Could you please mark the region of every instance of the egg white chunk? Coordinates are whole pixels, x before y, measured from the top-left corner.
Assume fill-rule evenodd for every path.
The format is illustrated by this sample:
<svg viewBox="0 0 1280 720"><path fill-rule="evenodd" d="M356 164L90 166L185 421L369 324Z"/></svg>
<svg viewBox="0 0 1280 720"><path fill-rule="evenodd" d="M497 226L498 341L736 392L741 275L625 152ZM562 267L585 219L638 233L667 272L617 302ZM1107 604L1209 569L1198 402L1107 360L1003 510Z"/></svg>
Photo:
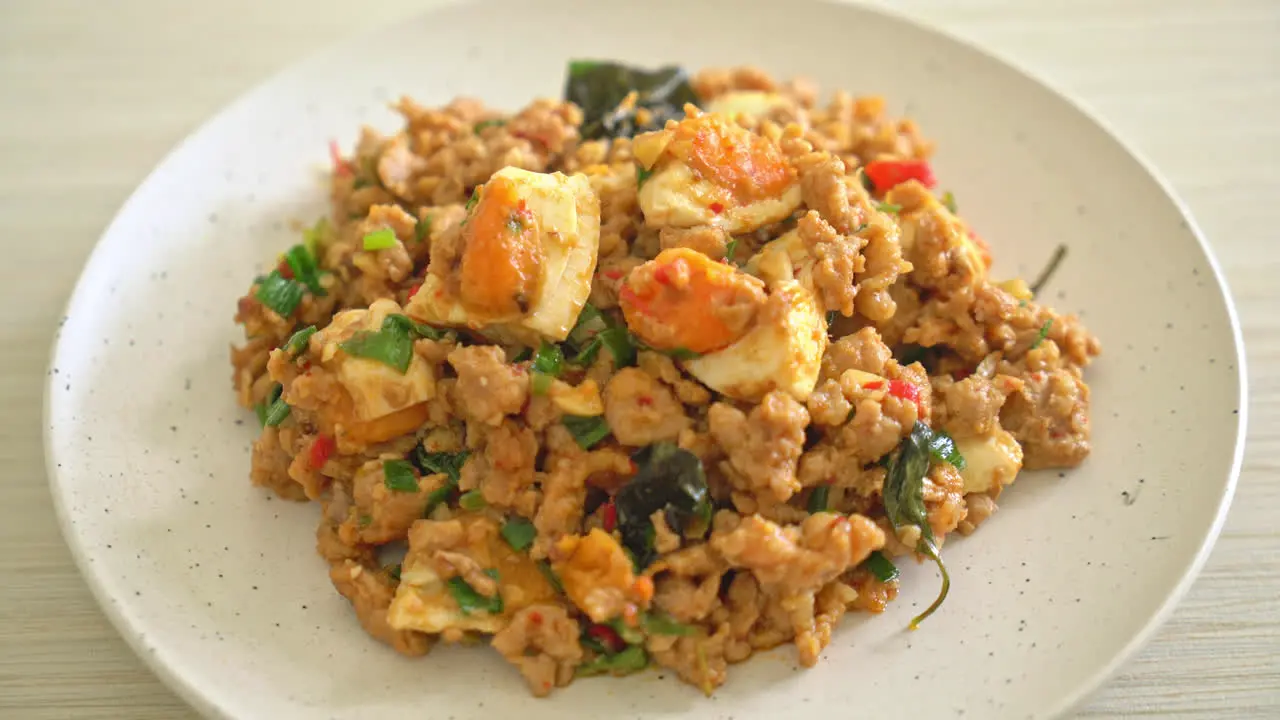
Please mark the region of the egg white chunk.
<svg viewBox="0 0 1280 720"><path fill-rule="evenodd" d="M494 174L494 178L502 177L513 182L519 200L523 201L537 226L537 236L542 252L541 273L536 296L530 299L527 312L513 317L478 317L469 312L460 300L446 290L438 275L428 274L421 288L407 306L407 313L416 320L430 324L473 328L482 331L492 330L495 338L527 339L541 337L564 341L588 297L597 260L600 228L599 202L586 176L578 174L567 176L561 173L537 173L509 166Z"/></svg>
<svg viewBox="0 0 1280 720"><path fill-rule="evenodd" d="M780 196L742 205L722 202L723 190L711 181L700 177L687 165L679 160L672 159L663 163L639 189L638 200L648 225L658 227L665 226L683 228L708 225L720 228L731 234L745 233L787 218L801 203L801 192L798 184L791 185Z"/></svg>
<svg viewBox="0 0 1280 720"><path fill-rule="evenodd" d="M772 390L781 389L803 403L815 388L827 342L825 320L813 295L795 280L781 282L773 287L752 328L742 337L728 347L687 360L683 365L696 378L721 394L744 401L756 401Z"/></svg>
<svg viewBox="0 0 1280 720"><path fill-rule="evenodd" d="M965 467L960 473L964 481L964 493L987 492L997 487L1011 484L1022 467L1023 455L1021 447L1009 432L999 427L987 435L955 438L956 447L965 460Z"/></svg>

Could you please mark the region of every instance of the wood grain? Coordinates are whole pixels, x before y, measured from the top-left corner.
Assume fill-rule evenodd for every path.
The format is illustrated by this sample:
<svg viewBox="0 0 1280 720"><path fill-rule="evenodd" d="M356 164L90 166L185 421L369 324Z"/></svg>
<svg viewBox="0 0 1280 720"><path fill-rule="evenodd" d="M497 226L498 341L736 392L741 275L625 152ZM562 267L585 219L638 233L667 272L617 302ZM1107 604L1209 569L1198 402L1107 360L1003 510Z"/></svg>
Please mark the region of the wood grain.
<svg viewBox="0 0 1280 720"><path fill-rule="evenodd" d="M320 45L413 12L426 3L406 0L359 4L335 0L195 3L138 0L89 3L66 0L10 0L0 5L0 237L9 260L0 265L0 292L9 310L0 314L0 464L7 472L0 489L0 548L0 717L56 719L127 718L147 720L195 717L193 713L142 666L97 609L59 536L46 486L39 421L44 368L55 324L84 259L124 198L171 146L222 105L265 76ZM1085 717L1280 717L1280 354L1279 246L1273 229L1280 199L1280 4L1271 0L1039 0L954 0L945 3L907 0L893 7L991 49L1086 103L1157 166L1191 207L1229 277L1244 325L1251 378L1251 426L1242 482L1223 535L1201 578L1154 641L1085 705Z"/></svg>

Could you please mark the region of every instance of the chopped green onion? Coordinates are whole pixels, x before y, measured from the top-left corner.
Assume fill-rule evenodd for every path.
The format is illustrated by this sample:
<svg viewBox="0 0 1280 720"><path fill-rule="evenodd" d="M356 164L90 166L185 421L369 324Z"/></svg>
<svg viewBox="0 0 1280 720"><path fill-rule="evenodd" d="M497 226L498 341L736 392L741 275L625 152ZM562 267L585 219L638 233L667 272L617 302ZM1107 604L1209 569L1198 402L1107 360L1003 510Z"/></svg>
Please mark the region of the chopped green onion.
<svg viewBox="0 0 1280 720"><path fill-rule="evenodd" d="M529 520L522 518L514 518L504 523L501 529L501 534L508 544L516 551L523 551L531 545L536 535L536 528Z"/></svg>
<svg viewBox="0 0 1280 720"><path fill-rule="evenodd" d="M473 191L466 204L464 210L469 214L471 210L475 207L479 200L481 186L476 186Z"/></svg>
<svg viewBox="0 0 1280 720"><path fill-rule="evenodd" d="M490 127L503 127L508 121L502 118L493 118L478 122L474 125L473 129L476 134L480 133L481 131Z"/></svg>
<svg viewBox="0 0 1280 720"><path fill-rule="evenodd" d="M1029 349L1035 349L1047 338L1055 318L1050 317L1043 325L1038 332L1037 337L1030 346Z"/></svg>
<svg viewBox="0 0 1280 720"><path fill-rule="evenodd" d="M321 216L312 227L303 231L304 246L309 253L314 257L319 257L320 251L325 244L325 240L329 232L329 221L327 217Z"/></svg>
<svg viewBox="0 0 1280 720"><path fill-rule="evenodd" d="M637 165L637 170L636 174L637 178L637 189L643 186L647 180L651 177L654 171L650 169L646 169L638 164Z"/></svg>
<svg viewBox="0 0 1280 720"><path fill-rule="evenodd" d="M884 554L879 551L873 551L868 557L864 563L866 567L879 582L886 583L898 579L899 575L899 570Z"/></svg>
<svg viewBox="0 0 1280 720"><path fill-rule="evenodd" d="M283 401L282 396L283 386L279 383L275 383L267 398L255 408L256 412L263 427L276 427L291 415L291 408Z"/></svg>
<svg viewBox="0 0 1280 720"><path fill-rule="evenodd" d="M384 484L388 490L400 492L418 492L420 488L417 476L411 463L405 460L388 460L383 462Z"/></svg>
<svg viewBox="0 0 1280 720"><path fill-rule="evenodd" d="M362 239L362 248L366 251L377 251L391 248L396 245L397 239L394 231L388 228L384 228L365 234Z"/></svg>
<svg viewBox="0 0 1280 720"><path fill-rule="evenodd" d="M572 415L564 415L561 422L568 429L575 440L584 450L588 450L609 435L611 431L605 419L599 416L589 417L584 417Z"/></svg>
<svg viewBox="0 0 1280 720"><path fill-rule="evenodd" d="M636 363L636 348L631 335L625 328L618 327L606 329L596 336L614 357L614 366L619 369L632 366Z"/></svg>
<svg viewBox="0 0 1280 720"><path fill-rule="evenodd" d="M551 376L541 372L535 371L530 373L530 390L535 395L546 395L550 390L555 379Z"/></svg>
<svg viewBox="0 0 1280 720"><path fill-rule="evenodd" d="M482 612L493 615L498 615L504 612L504 604L500 593L495 593L494 597L486 597L477 592L473 587L460 577L452 577L447 582L447 587L464 615L470 615L476 612Z"/></svg>
<svg viewBox="0 0 1280 720"><path fill-rule="evenodd" d="M401 563L397 563L393 564L390 564L384 567L384 570L388 575L392 579L398 583L401 579L402 569Z"/></svg>
<svg viewBox="0 0 1280 720"><path fill-rule="evenodd" d="M423 517L428 517L437 506L446 502L451 494L457 487L457 482L449 478L444 485L428 494L423 512Z"/></svg>
<svg viewBox="0 0 1280 720"><path fill-rule="evenodd" d="M564 589L560 580L551 567L548 561L544 560L540 560L536 565L544 577L557 593L564 594Z"/></svg>
<svg viewBox="0 0 1280 720"><path fill-rule="evenodd" d="M320 271L314 256L303 244L292 246L285 254L285 261L292 272L295 280L302 283L317 296L324 296L326 292L320 282Z"/></svg>
<svg viewBox="0 0 1280 720"><path fill-rule="evenodd" d="M484 498L483 493L479 490L472 490L461 495L459 499L459 507L465 510L472 511L477 511L487 506L487 503Z"/></svg>
<svg viewBox="0 0 1280 720"><path fill-rule="evenodd" d="M282 347L291 355L296 357L307 348L310 339L317 331L316 326L312 325L294 332Z"/></svg>
<svg viewBox="0 0 1280 720"><path fill-rule="evenodd" d="M734 257L739 240L738 238L733 238L725 245L725 259L731 263L735 262Z"/></svg>
<svg viewBox="0 0 1280 720"><path fill-rule="evenodd" d="M536 371L552 377L558 377L561 372L564 360L563 352L558 345L543 341L538 350L534 353L532 367Z"/></svg>
<svg viewBox="0 0 1280 720"><path fill-rule="evenodd" d="M265 306L284 318L291 316L303 297L305 291L303 285L293 280L283 277L277 268L270 273L261 280L255 293L255 298Z"/></svg>
<svg viewBox="0 0 1280 720"><path fill-rule="evenodd" d="M433 222L433 217L429 215L419 219L415 226L414 233L414 243L420 243L427 238L431 230Z"/></svg>
<svg viewBox="0 0 1280 720"><path fill-rule="evenodd" d="M952 192L948 190L942 195L942 203L952 214L956 214L958 211L958 207L954 196Z"/></svg>
<svg viewBox="0 0 1280 720"><path fill-rule="evenodd" d="M876 202L876 208L878 211L892 214L898 213L902 208L902 206L897 204L885 202Z"/></svg>
<svg viewBox="0 0 1280 720"><path fill-rule="evenodd" d="M605 623L608 627L612 628L621 639L629 645L644 643L645 638L644 632L641 629L628 626L619 616Z"/></svg>
<svg viewBox="0 0 1280 720"><path fill-rule="evenodd" d="M643 624L646 631L651 634L685 636L693 635L697 630L693 626L679 622L664 613L652 612L643 616Z"/></svg>
<svg viewBox="0 0 1280 720"><path fill-rule="evenodd" d="M361 514L358 519L358 523L360 527L368 527L372 523L372 519L371 515L367 514Z"/></svg>
<svg viewBox="0 0 1280 720"><path fill-rule="evenodd" d="M814 513L827 512L829 505L829 486L824 484L814 488L808 499L807 508L809 513Z"/></svg>
<svg viewBox="0 0 1280 720"><path fill-rule="evenodd" d="M869 223L862 223L854 229L852 234L857 234L869 227Z"/></svg>

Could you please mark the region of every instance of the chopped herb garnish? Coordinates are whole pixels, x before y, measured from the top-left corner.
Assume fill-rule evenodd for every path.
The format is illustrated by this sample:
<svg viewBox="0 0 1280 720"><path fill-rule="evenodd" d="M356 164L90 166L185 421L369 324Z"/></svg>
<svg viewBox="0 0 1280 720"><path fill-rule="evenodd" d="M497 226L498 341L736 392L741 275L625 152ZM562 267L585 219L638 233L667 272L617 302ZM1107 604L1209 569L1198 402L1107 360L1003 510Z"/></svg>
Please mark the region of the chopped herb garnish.
<svg viewBox="0 0 1280 720"><path fill-rule="evenodd" d="M427 238L431 230L433 221L433 217L429 215L419 219L414 228L414 243L420 243Z"/></svg>
<svg viewBox="0 0 1280 720"><path fill-rule="evenodd" d="M372 519L371 515L367 514L361 514L358 519L359 526L363 528L368 526L372 523Z"/></svg>
<svg viewBox="0 0 1280 720"><path fill-rule="evenodd" d="M523 219L519 213L513 213L508 219L507 224L507 228L514 234L518 235L525 230L525 224Z"/></svg>
<svg viewBox="0 0 1280 720"><path fill-rule="evenodd" d="M662 511L668 527L686 537L700 537L710 526L712 509L704 471L699 457L667 440L646 446L631 456L638 470L627 484L620 489L614 498L617 514L617 526L621 534L623 547L632 553L638 568L648 567L656 557L653 541L654 528L651 517L654 512Z"/></svg>
<svg viewBox="0 0 1280 720"><path fill-rule="evenodd" d="M400 492L418 492L420 488L417 476L411 463L405 460L387 460L383 462L384 482L387 489Z"/></svg>
<svg viewBox="0 0 1280 720"><path fill-rule="evenodd" d="M475 206L478 203L481 190L480 191L481 186L476 186L464 207L465 212L469 213Z"/></svg>
<svg viewBox="0 0 1280 720"><path fill-rule="evenodd" d="M433 474L438 473L447 475L454 483L459 482L461 469L469 456L469 451L449 452L429 452L422 445L418 445L413 452L412 459L423 472Z"/></svg>
<svg viewBox="0 0 1280 720"><path fill-rule="evenodd" d="M857 176L864 188L869 192L875 192L875 186L873 182L867 174L864 166L857 169Z"/></svg>
<svg viewBox="0 0 1280 720"><path fill-rule="evenodd" d="M531 546L536 535L536 528L529 520L522 518L514 518L504 523L501 529L501 535L512 548L517 551L522 551Z"/></svg>
<svg viewBox="0 0 1280 720"><path fill-rule="evenodd" d="M1030 346L1029 349L1036 349L1047 337L1055 319L1051 317L1042 325L1037 334L1036 338Z"/></svg>
<svg viewBox="0 0 1280 720"><path fill-rule="evenodd" d="M375 332L366 330L358 332L349 339L338 346L352 356L376 360L396 369L402 374L406 373L413 356L413 343L415 336L439 340L445 334L429 326L417 323L402 315L389 315L383 321L381 328Z"/></svg>
<svg viewBox="0 0 1280 720"><path fill-rule="evenodd" d="M390 564L384 567L384 570L391 579L398 583L401 579L402 569L402 563L393 563L395 564Z"/></svg>
<svg viewBox="0 0 1280 720"><path fill-rule="evenodd" d="M636 173L637 181L637 189L643 186L647 180L651 177L654 171L650 169L647 169L637 163L637 169Z"/></svg>
<svg viewBox="0 0 1280 720"><path fill-rule="evenodd" d="M892 214L895 214L901 211L902 207L901 205L887 202L876 202L876 208L878 211Z"/></svg>
<svg viewBox="0 0 1280 720"><path fill-rule="evenodd" d="M825 315L825 321L828 328L834 323L839 314L837 311L833 310L831 311L827 311Z"/></svg>
<svg viewBox="0 0 1280 720"><path fill-rule="evenodd" d="M275 427L282 423L291 413L291 408L282 399L283 386L279 383L275 383L267 397L254 408L262 427Z"/></svg>
<svg viewBox="0 0 1280 720"><path fill-rule="evenodd" d="M657 612L651 612L643 615L643 624L645 631L651 634L664 635L688 636L695 634L696 630L693 626L679 622L665 613Z"/></svg>
<svg viewBox="0 0 1280 720"><path fill-rule="evenodd" d="M551 567L548 561L544 560L539 560L536 565L544 577L557 593L564 594L564 589L560 580Z"/></svg>
<svg viewBox="0 0 1280 720"><path fill-rule="evenodd" d="M684 347L680 347L669 350L662 351L662 353L676 360L689 360L699 358L700 354Z"/></svg>
<svg viewBox="0 0 1280 720"><path fill-rule="evenodd" d="M313 256L318 258L320 251L324 245L329 231L329 218L321 216L312 227L303 231L304 246Z"/></svg>
<svg viewBox="0 0 1280 720"><path fill-rule="evenodd" d="M935 430L929 429L927 434L923 433L929 453L935 462L942 462L950 464L958 470L963 470L966 466L966 462L950 435L945 430L939 429Z"/></svg>
<svg viewBox="0 0 1280 720"><path fill-rule="evenodd" d="M562 416L562 421L580 447L588 450L609 435L611 431L605 419L601 416L585 417L570 415Z"/></svg>
<svg viewBox="0 0 1280 720"><path fill-rule="evenodd" d="M1030 290L1033 298L1037 296L1040 292L1047 284L1065 258L1068 250L1066 245L1060 245L1055 248L1054 252L1045 268L1041 272L1037 278L1030 286Z"/></svg>
<svg viewBox="0 0 1280 720"><path fill-rule="evenodd" d="M813 489L809 497L807 507L808 512L814 513L827 512L829 504L829 493L830 489L828 485L819 485Z"/></svg>
<svg viewBox="0 0 1280 720"><path fill-rule="evenodd" d="M683 69L675 66L661 68L651 71L610 62L573 60L569 62L563 97L581 108L584 117L579 134L587 140L633 136L637 133L662 128L668 119L684 118L683 108L686 103L699 104L699 99ZM633 91L638 94L633 108L624 110L619 107L626 96ZM647 109L647 123L638 122L636 109Z"/></svg>
<svg viewBox="0 0 1280 720"><path fill-rule="evenodd" d="M636 345L633 337L625 328L615 327L600 332L597 336L614 357L614 364L617 369L633 366L636 361Z"/></svg>
<svg viewBox="0 0 1280 720"><path fill-rule="evenodd" d="M318 296L324 296L326 292L320 282L320 271L313 253L303 244L292 246L285 254L285 261L292 272L294 279L303 284L314 294Z"/></svg>
<svg viewBox="0 0 1280 720"><path fill-rule="evenodd" d="M508 121L502 118L493 118L477 122L474 126L473 130L477 134L490 127L503 127Z"/></svg>
<svg viewBox="0 0 1280 720"><path fill-rule="evenodd" d="M882 491L883 500L886 516L895 530L907 526L915 526L921 535L915 550L936 562L942 577L942 588L933 603L911 621L909 628L914 629L941 606L949 592L950 580L946 567L940 556L928 518L927 508L923 498L923 482L930 468L932 454L930 447L934 432L918 420L912 430L887 462L887 472Z"/></svg>
<svg viewBox="0 0 1280 720"><path fill-rule="evenodd" d="M865 566L879 582L884 583L890 582L898 579L899 575L899 570L884 554L879 551L873 551L864 562Z"/></svg>
<svg viewBox="0 0 1280 720"><path fill-rule="evenodd" d="M446 583L451 594L464 615L470 615L476 612L481 612L493 615L503 614L504 604L500 593L495 593L494 597L487 597L476 591L473 587L460 577L452 577Z"/></svg>
<svg viewBox="0 0 1280 720"><path fill-rule="evenodd" d="M736 252L736 248L739 243L739 238L732 238L725 244L725 259L732 263L736 263L734 257Z"/></svg>
<svg viewBox="0 0 1280 720"><path fill-rule="evenodd" d="M856 234L860 233L868 227L869 227L869 223L864 222L859 225L853 230L852 234Z"/></svg>
<svg viewBox="0 0 1280 720"><path fill-rule="evenodd" d="M295 357L306 349L310 339L317 331L316 326L312 325L294 332L282 347L286 352Z"/></svg>
<svg viewBox="0 0 1280 720"><path fill-rule="evenodd" d="M942 195L942 203L952 214L956 214L958 211L958 207L954 196L952 192L948 190Z"/></svg>
<svg viewBox="0 0 1280 720"><path fill-rule="evenodd" d="M358 176L353 179L352 190L358 190L367 187L375 186L376 182L362 176Z"/></svg>
<svg viewBox="0 0 1280 720"><path fill-rule="evenodd" d="M255 298L265 306L284 318L291 316L303 297L305 290L303 285L291 279L285 278L277 269L262 278L255 293Z"/></svg>
<svg viewBox="0 0 1280 720"><path fill-rule="evenodd" d="M461 495L459 499L459 507L464 510L471 511L477 511L487 506L487 502L484 498L483 493L479 490L471 490Z"/></svg>
<svg viewBox="0 0 1280 720"><path fill-rule="evenodd" d="M550 390L555 380L555 378L548 374L536 371L530 372L530 391L535 395L546 395Z"/></svg>
<svg viewBox="0 0 1280 720"><path fill-rule="evenodd" d="M366 251L377 251L391 248L396 245L397 239L394 231L388 228L384 228L365 234L362 239L362 248Z"/></svg>
<svg viewBox="0 0 1280 720"><path fill-rule="evenodd" d="M558 345L543 341L538 350L533 354L532 370L554 377L559 377L564 361L563 353Z"/></svg>
<svg viewBox="0 0 1280 720"><path fill-rule="evenodd" d="M584 677L605 674L611 674L615 676L625 676L644 669L648 666L648 656L642 645L632 645L613 655L604 654L578 666L575 674Z"/></svg>

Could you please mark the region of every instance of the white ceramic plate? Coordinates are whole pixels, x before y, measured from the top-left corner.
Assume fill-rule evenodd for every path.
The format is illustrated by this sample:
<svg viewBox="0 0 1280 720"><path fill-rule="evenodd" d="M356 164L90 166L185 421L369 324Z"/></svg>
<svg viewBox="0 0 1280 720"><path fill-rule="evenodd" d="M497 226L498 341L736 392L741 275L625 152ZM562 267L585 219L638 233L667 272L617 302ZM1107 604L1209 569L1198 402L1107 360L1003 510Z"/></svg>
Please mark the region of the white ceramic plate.
<svg viewBox="0 0 1280 720"><path fill-rule="evenodd" d="M78 285L56 344L47 400L47 452L63 531L94 593L122 634L161 677L208 716L240 718L472 718L519 713L522 718L609 717L767 718L787 714L994 718L1056 715L1078 702L1144 640L1187 588L1220 528L1236 477L1245 429L1241 337L1219 273L1186 213L1159 180L1095 120L1050 90L979 51L909 23L866 10L815 3L758 3L746 14L732 1L552 2L452 6L343 44L278 76L229 107L177 148L131 198L102 238ZM994 248L997 274L1032 274L1061 242L1071 254L1047 293L1052 305L1082 314L1106 348L1087 376L1094 390L1094 454L1078 471L1025 475L1001 501L1002 510L973 537L946 546L954 584L948 603L916 633L903 632L908 618L936 593L935 574L926 566L906 568L901 599L884 616L857 616L841 627L818 668L797 672L789 647L732 669L729 682L711 699L658 672L625 680L586 680L541 701L531 701L518 674L489 649L440 648L422 660L404 660L363 634L313 549L317 507L273 500L246 480L255 420L232 403L227 356L235 301L262 263L298 239L288 222L321 214L327 197L319 178L330 137L350 143L360 123L397 127L386 102L403 91L431 104L466 93L509 108L560 90L565 59L582 56L698 66L754 63L781 75L806 74L833 88L886 95L895 111L911 113L938 144L935 169Z"/></svg>

